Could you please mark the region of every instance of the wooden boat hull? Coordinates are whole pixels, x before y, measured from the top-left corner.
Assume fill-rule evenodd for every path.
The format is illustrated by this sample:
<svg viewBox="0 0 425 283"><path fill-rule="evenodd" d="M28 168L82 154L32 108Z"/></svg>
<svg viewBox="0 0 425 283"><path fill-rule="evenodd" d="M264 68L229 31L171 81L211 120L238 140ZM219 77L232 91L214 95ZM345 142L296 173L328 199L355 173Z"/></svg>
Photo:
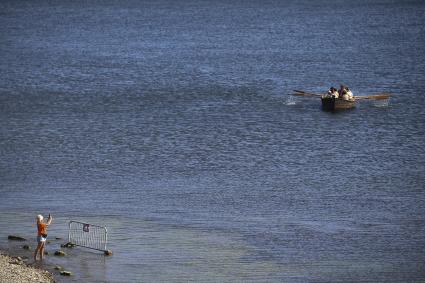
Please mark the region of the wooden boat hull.
<svg viewBox="0 0 425 283"><path fill-rule="evenodd" d="M355 107L355 100L347 100L331 97L323 97L321 98L322 104L322 109L325 111L335 111L342 110L351 109Z"/></svg>

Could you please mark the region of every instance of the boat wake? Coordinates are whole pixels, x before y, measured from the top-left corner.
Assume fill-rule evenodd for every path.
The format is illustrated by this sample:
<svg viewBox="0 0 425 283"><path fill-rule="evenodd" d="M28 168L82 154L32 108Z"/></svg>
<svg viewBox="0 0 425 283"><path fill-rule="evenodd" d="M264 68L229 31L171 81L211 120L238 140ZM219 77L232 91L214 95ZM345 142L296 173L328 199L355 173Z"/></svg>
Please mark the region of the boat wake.
<svg viewBox="0 0 425 283"><path fill-rule="evenodd" d="M297 103L296 99L294 97L290 96L286 99L285 104L286 105L296 105Z"/></svg>

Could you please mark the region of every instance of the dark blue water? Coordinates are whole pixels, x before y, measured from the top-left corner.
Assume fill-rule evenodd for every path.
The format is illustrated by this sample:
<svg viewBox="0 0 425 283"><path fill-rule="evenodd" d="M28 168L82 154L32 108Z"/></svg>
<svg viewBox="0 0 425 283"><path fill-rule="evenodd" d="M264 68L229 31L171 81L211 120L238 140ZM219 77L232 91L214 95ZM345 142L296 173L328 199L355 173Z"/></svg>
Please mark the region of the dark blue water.
<svg viewBox="0 0 425 283"><path fill-rule="evenodd" d="M76 274L70 279L56 278L60 281L110 282L423 282L425 278L425 176L425 103L422 97L425 87L425 4L421 1L320 1L119 1L79 1L65 2L1 1L0 9L0 248L13 250L17 245L6 241L8 233L34 237L34 215L52 213L56 218L49 230L50 235L66 238L68 221L73 219L108 226L110 247L115 253L109 258L81 249L72 250L66 259L47 257L48 264L62 264ZM289 97L293 89L322 92L341 83L349 85L356 96L387 92L395 94L388 103L359 102L356 109L339 113L321 112L319 99ZM60 246L57 240L47 246L51 252Z"/></svg>

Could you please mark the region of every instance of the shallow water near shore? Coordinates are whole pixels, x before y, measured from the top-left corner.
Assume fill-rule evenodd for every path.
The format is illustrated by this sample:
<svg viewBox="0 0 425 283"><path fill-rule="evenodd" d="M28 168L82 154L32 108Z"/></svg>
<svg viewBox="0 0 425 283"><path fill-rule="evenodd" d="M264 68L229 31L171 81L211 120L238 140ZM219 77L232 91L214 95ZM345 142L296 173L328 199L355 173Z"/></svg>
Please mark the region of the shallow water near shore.
<svg viewBox="0 0 425 283"><path fill-rule="evenodd" d="M69 220L77 220L107 227L111 257L81 248L67 249L68 257L58 258L49 254L44 262L49 269L58 263L75 274L69 278L56 276L59 282L418 282L424 282L425 242L425 103L422 98L425 87L424 22L425 4L421 1L250 1L187 1L183 3L130 1L114 1L61 3L22 1L1 1L0 6L0 197L0 248L28 256L19 243L6 240L9 234L23 235L35 247L35 215L52 213L55 219L49 230L48 252L53 252L66 240ZM294 88L319 93L341 83L348 84L356 96L387 92L395 94L389 102L359 102L354 110L336 113L321 112L319 100L288 96Z"/></svg>

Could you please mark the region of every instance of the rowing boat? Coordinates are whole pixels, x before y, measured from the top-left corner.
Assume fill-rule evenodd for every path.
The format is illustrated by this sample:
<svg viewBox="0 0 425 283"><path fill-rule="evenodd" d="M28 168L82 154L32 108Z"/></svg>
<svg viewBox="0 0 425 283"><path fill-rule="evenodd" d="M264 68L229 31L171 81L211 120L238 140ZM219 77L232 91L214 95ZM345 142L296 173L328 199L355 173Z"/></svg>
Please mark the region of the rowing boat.
<svg viewBox="0 0 425 283"><path fill-rule="evenodd" d="M351 99L347 100L340 98L336 98L332 96L325 94L320 94L307 92L299 90L294 90L295 93L291 94L296 96L311 97L320 97L322 104L322 109L325 111L334 111L351 109L356 106L356 101L361 100L384 100L390 98L391 94L385 93L381 93L373 95L361 96L355 96Z"/></svg>
<svg viewBox="0 0 425 283"><path fill-rule="evenodd" d="M356 103L355 99L350 100L346 100L339 98L324 96L325 97L321 97L322 107L323 111L334 111L350 109L355 107Z"/></svg>

